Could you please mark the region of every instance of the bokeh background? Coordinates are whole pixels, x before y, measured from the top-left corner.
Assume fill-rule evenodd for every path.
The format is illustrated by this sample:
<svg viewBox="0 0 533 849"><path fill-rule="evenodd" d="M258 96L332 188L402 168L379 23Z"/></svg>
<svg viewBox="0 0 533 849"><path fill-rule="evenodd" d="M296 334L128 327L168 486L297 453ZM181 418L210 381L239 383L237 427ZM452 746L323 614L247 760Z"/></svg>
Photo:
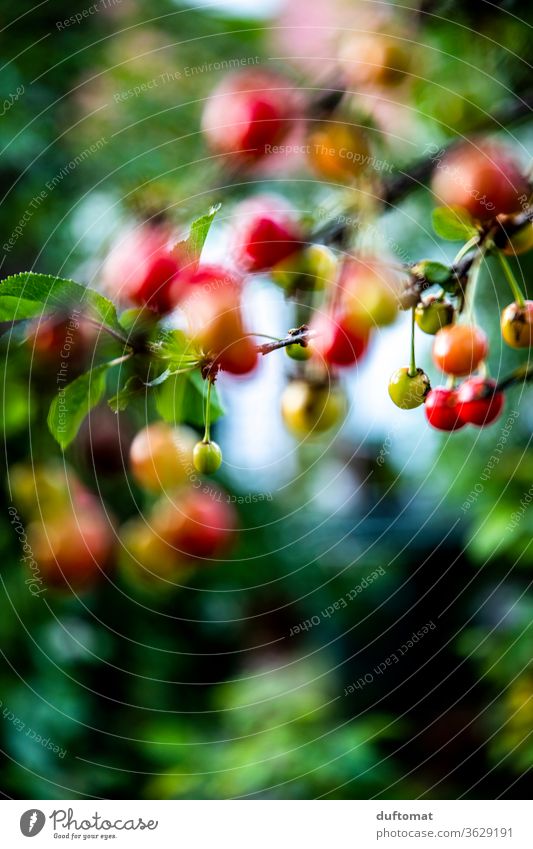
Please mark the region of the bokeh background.
<svg viewBox="0 0 533 849"><path fill-rule="evenodd" d="M63 457L47 431L44 419L55 388L24 345L3 336L2 426L4 477L1 514L0 729L2 795L17 798L522 798L533 761L533 670L531 662L532 407L527 387L509 391L505 415L493 428L442 436L428 430L422 409L407 414L392 407L387 394L388 375L408 360L408 315L392 327L378 332L370 355L347 380L351 408L343 429L319 443L300 445L283 430L278 400L291 366L282 354L267 357L256 377L244 383L222 378L219 386L227 411L214 430L227 459L217 480L236 499L242 533L231 559L186 574L180 587L142 588L114 573L94 592L36 598L27 590L20 541L8 514L12 499L7 468L19 463L31 471L53 458L68 463L121 524L145 508L149 497L128 484L121 462L95 466L87 428ZM218 201L223 204L206 246L206 257L224 257L226 228L236 201L267 188L286 196L303 217L327 219L346 206L346 189L318 179L299 161L233 181L212 161L198 129L203 101L225 72L241 61L282 70L306 91L320 93L360 32L390 33L409 54L409 73L380 87L353 84L349 105L373 134L376 151L396 176L432 146L480 130L508 141L527 168L532 148L530 26L526 4L514 2L375 3L370 0L234 0L198 4L104 0L94 4L3 0L1 17L0 224L3 244L26 215L21 235L3 256L2 275L30 269L69 277L97 287L103 257L124 225L142 212L160 210L179 228ZM431 195L422 184L380 212L367 242L407 263L425 257L449 261L458 246L437 239L430 228ZM509 298L502 276L490 265L479 282L478 317L492 339L490 367L494 375L505 374L525 357L503 347L498 332L498 314ZM250 286L249 310L262 333L284 334L294 321L294 309L265 276ZM144 409L120 415L124 439L144 422ZM532 259L527 255L514 264L531 296ZM421 338L418 358L434 377L427 346ZM82 21L61 25L79 10ZM496 448L500 460L487 469Z"/></svg>

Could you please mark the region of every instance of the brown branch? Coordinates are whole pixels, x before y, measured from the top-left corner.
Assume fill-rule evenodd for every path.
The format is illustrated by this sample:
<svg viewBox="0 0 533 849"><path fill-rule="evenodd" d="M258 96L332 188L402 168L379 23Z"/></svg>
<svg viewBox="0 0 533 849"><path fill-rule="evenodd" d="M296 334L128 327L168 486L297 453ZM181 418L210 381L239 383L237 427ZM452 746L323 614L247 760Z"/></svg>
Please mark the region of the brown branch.
<svg viewBox="0 0 533 849"><path fill-rule="evenodd" d="M256 347L259 354L265 355L293 344L299 344L303 347L307 347L309 340L317 334L310 330L308 326L304 324L300 327L289 331L285 338L262 344Z"/></svg>

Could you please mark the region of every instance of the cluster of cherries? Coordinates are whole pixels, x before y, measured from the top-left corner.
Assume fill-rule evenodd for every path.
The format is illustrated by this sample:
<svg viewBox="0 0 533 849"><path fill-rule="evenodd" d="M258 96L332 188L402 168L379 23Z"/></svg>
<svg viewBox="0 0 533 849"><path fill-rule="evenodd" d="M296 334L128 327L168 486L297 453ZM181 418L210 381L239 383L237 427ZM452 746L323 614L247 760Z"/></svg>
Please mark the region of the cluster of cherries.
<svg viewBox="0 0 533 849"><path fill-rule="evenodd" d="M473 239L472 251L478 250L483 238L486 252L497 252L516 300L503 310L500 323L503 340L514 349L530 348L533 343L533 302L525 299L504 256L522 254L533 247L533 223L523 212L528 206L530 187L517 162L505 148L492 142L480 141L475 147L462 145L452 150L440 160L434 172L433 191L438 201L469 217L479 234L479 240ZM391 397L402 408L412 408L424 403L427 419L432 426L440 430L454 431L468 424L484 426L494 422L504 409L504 395L496 381L487 376L485 362L489 348L487 336L481 328L471 323L462 323L460 314L442 293L419 301L414 313L416 323L424 332L434 335L433 358L435 365L448 376L448 385L431 389L428 377L419 369L407 368L393 374L389 390ZM464 307L468 281L461 287L452 278L451 287ZM521 226L514 231L514 223L521 214ZM468 378L456 387L456 378ZM498 235L503 244L496 246L495 241ZM508 228L512 235L502 240Z"/></svg>

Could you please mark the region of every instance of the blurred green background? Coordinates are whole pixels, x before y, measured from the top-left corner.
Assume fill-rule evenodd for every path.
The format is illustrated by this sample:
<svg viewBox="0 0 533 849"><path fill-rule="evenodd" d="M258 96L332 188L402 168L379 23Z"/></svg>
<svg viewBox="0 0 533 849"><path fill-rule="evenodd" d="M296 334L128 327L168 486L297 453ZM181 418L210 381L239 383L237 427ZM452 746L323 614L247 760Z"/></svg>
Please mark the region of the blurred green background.
<svg viewBox="0 0 533 849"><path fill-rule="evenodd" d="M533 671L531 664L531 511L532 456L529 448L533 417L527 389L509 392L505 417L491 429L442 437L428 432L422 412L392 411L385 388L402 348L408 356L407 324L382 332L365 367L348 379L352 404L347 424L328 446L298 447L281 429L278 401L286 370L284 358L271 358L256 383L220 386L229 414L216 429L229 461L219 479L236 496L242 529L234 560L191 574L177 590L147 595L117 579L80 598L33 598L24 583L20 544L8 517L9 488L5 486L0 517L2 612L0 619L0 735L3 796L19 798L458 798L522 797L532 763ZM198 127L203 100L224 73L224 64L245 57L284 71L300 85L317 91L334 72L339 39L355 29L387 28L407 41L414 57L411 73L400 85L351 95L350 104L376 132L376 148L399 172L427 148L482 127L510 142L527 167L533 132L527 109L516 108L531 95L530 26L522 3L393 3L377 21L368 15L371 4L347 0L310 7L302 0L274 3L215 3L202 9L159 0L149 6L133 0L100 3L78 23L57 26L88 6L57 1L38 4L3 0L0 41L2 54L0 140L0 223L3 245L29 210L20 236L3 256L2 275L32 269L96 285L103 256L123 223L139 212L163 210L178 227L222 200L221 223L237 199L274 185L306 217L344 204L345 192L303 172L255 176L231 185L206 152ZM60 453L44 427L53 388L30 362L27 348L4 336L2 425L5 463L38 463ZM457 246L442 243L430 233L431 196L423 187L378 217L376 242L404 258L451 258ZM492 373L505 374L525 357L501 347L497 318L509 295L495 267L488 266L479 287L479 320L492 336ZM129 496L123 477L93 474L82 432L66 457L120 521L136 514L142 495ZM266 279L252 293L270 333L290 328L291 310ZM517 267L530 293L531 258L525 255ZM50 192L45 185L95 144ZM427 628L396 663L390 660L415 632ZM502 439L499 462L487 473L487 463ZM221 252L216 226L207 249ZM512 115L503 126L488 115ZM421 359L431 372L427 350L421 345ZM140 425L133 412L125 427Z"/></svg>

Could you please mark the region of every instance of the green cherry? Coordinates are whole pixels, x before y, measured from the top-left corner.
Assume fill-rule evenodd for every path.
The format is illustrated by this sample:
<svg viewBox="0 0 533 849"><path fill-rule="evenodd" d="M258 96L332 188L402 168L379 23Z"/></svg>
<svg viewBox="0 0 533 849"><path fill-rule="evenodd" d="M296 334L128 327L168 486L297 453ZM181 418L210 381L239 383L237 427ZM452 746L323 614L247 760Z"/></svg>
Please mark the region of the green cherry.
<svg viewBox="0 0 533 849"><path fill-rule="evenodd" d="M207 475L214 474L219 468L222 462L222 452L219 446L216 442L203 440L198 442L195 446L193 452L193 462L194 466L199 473Z"/></svg>
<svg viewBox="0 0 533 849"><path fill-rule="evenodd" d="M418 303L415 312L415 319L418 326L424 333L434 335L442 328L452 323L454 319L455 313L453 305L447 301L434 296Z"/></svg>
<svg viewBox="0 0 533 849"><path fill-rule="evenodd" d="M299 343L294 343L285 347L285 351L287 355L290 358L296 361L306 361L310 359L313 353L312 349L309 345L303 346Z"/></svg>
<svg viewBox="0 0 533 849"><path fill-rule="evenodd" d="M402 409L413 409L423 404L426 396L429 392L431 388L429 379L422 369L418 368L415 374L411 375L409 367L403 367L394 372L390 379L388 389L390 397L395 404Z"/></svg>

